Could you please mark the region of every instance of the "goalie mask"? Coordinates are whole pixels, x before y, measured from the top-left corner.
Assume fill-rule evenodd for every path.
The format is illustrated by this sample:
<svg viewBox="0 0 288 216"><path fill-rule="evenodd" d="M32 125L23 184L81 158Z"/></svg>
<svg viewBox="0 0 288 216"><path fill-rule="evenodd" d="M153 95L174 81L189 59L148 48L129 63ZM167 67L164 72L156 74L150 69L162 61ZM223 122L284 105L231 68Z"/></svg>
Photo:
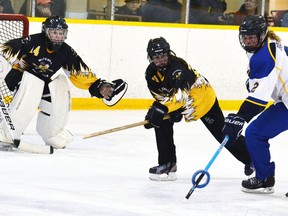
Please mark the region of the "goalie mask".
<svg viewBox="0 0 288 216"><path fill-rule="evenodd" d="M65 20L61 17L57 16L51 16L53 17L48 17L42 24L42 31L45 35L48 40L48 48L49 50L58 51L61 46L66 39L67 39L68 27Z"/></svg>
<svg viewBox="0 0 288 216"><path fill-rule="evenodd" d="M151 39L150 40L148 43L147 49L148 59L155 64L155 65L160 72L165 72L167 67L169 63L169 58L170 52L171 52L169 43L162 37L159 38Z"/></svg>
<svg viewBox="0 0 288 216"><path fill-rule="evenodd" d="M244 19L244 20L241 24L239 30L239 40L241 45L244 50L250 53L253 53L259 50L263 44L266 38L268 31L268 26L266 21L264 17L260 15L252 15L254 16L249 16Z"/></svg>

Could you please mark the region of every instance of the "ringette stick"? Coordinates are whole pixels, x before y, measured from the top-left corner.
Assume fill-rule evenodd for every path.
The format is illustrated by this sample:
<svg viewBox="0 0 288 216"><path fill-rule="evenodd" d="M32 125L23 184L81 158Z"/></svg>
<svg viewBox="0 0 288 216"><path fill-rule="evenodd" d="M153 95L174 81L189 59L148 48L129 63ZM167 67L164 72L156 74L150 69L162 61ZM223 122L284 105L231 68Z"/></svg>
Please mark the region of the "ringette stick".
<svg viewBox="0 0 288 216"><path fill-rule="evenodd" d="M85 139L98 136L111 133L132 128L143 125L147 124L150 122L147 120L143 120L145 121L142 121L126 125L110 129L102 131L89 134L86 135L82 138ZM165 120L171 118L169 117L171 116L167 115L162 119Z"/></svg>
<svg viewBox="0 0 288 216"><path fill-rule="evenodd" d="M209 182L210 176L208 172L208 171L210 167L213 163L221 151L224 146L225 146L229 139L229 137L227 134L224 139L215 153L207 165L204 170L200 170L194 174L192 178L192 182L194 181L192 188L190 189L185 198L188 200L189 198L195 190L199 185L200 182L205 175L209 176L208 177L208 179L205 185L206 186ZM201 174L197 179L195 182L194 176L196 179L196 175L194 175L199 173L201 173ZM201 186L204 187L204 185Z"/></svg>

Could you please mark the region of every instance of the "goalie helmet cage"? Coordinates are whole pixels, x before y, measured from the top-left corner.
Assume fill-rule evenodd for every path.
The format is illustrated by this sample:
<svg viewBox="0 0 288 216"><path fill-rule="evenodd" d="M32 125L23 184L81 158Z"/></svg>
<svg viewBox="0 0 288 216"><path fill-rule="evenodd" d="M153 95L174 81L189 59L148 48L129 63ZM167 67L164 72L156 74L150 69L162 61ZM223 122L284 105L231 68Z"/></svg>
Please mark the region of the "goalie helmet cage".
<svg viewBox="0 0 288 216"><path fill-rule="evenodd" d="M27 17L23 15L17 14L0 14L0 44L4 43L12 39L14 39L28 36L29 32L29 21Z"/></svg>

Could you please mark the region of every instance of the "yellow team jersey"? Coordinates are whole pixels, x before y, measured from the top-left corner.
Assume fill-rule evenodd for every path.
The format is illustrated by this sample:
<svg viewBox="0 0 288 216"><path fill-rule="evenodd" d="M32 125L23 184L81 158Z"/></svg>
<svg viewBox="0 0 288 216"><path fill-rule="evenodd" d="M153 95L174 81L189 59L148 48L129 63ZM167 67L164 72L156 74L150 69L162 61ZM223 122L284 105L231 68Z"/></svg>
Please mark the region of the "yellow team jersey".
<svg viewBox="0 0 288 216"><path fill-rule="evenodd" d="M146 80L150 91L153 97L159 102L167 106L168 108L168 113L181 109L186 121L193 121L197 120L205 115L211 108L215 102L216 98L215 92L208 80L204 76L200 75L197 71L191 68L184 60L174 56L170 56L170 60L169 65L164 72L160 72L151 62L146 71Z"/></svg>

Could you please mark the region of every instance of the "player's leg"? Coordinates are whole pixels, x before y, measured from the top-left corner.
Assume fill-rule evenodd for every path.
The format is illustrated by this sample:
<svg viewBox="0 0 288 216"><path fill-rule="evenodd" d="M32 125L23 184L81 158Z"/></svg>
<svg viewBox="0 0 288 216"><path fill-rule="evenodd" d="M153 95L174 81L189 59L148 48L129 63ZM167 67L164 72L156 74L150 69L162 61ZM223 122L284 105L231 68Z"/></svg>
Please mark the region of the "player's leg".
<svg viewBox="0 0 288 216"><path fill-rule="evenodd" d="M40 105L40 111L38 115L37 124L37 131L40 135L46 144L54 147L55 148L65 148L73 139L73 135L65 128L69 115L71 103L70 92L68 81L65 75L61 74L46 86Z"/></svg>
<svg viewBox="0 0 288 216"><path fill-rule="evenodd" d="M216 100L213 106L201 119L201 120L210 132L220 144L223 140L223 135L222 130L224 126L224 116L217 99ZM251 161L250 156L247 149L245 141L245 139L242 135L237 141L233 143L229 143L229 141L225 146L225 147L233 156L244 164L245 164L245 168L244 171L246 175L250 175L254 172L253 171L252 167L248 171L248 168L250 168L250 164L252 166Z"/></svg>
<svg viewBox="0 0 288 216"><path fill-rule="evenodd" d="M273 188L275 181L274 175L275 171L275 164L271 161L270 148L269 140L275 137L284 131L288 130L288 111L286 107L283 103L278 103L271 106L261 114L246 128L245 135L248 149L255 167L256 171L256 177L246 180L242 181L243 191L246 192L258 192L258 188L262 192L268 193L272 193L274 191Z"/></svg>
<svg viewBox="0 0 288 216"><path fill-rule="evenodd" d="M17 70L13 69L12 69L7 73L6 71L9 64L5 59L1 59L3 58L0 54L1 60L1 67L0 71L1 75L0 90L1 95L5 104L2 105L2 107L9 106L15 95L15 93L18 89L23 75L23 73ZM10 134L10 132L6 126L6 125L5 121L0 120L0 142L9 143L13 143L12 138ZM25 90L24 85L26 86L26 84L23 84L23 85L22 91L24 88ZM4 76L6 77L1 77Z"/></svg>
<svg viewBox="0 0 288 216"><path fill-rule="evenodd" d="M10 89L11 87L14 89L17 84L16 82L14 87L12 87L13 83L10 79L6 79L1 82L1 95L4 101L8 101L13 100L9 105L9 116L13 125L14 129L10 130L7 126L5 122L2 117L0 124L0 130L1 132L0 141L8 143L13 143L12 139L19 139L37 111L38 106L40 101L44 86L44 82L38 78L28 72L24 72L21 82L21 84L18 90L14 96L12 91ZM6 84L9 84L9 88Z"/></svg>
<svg viewBox="0 0 288 216"><path fill-rule="evenodd" d="M177 179L176 174L177 169L176 160L176 152L173 135L174 135L173 128L174 123L169 121L170 120L164 120L159 128L155 128L156 141L157 145L158 155L158 166L153 167L149 169L150 177L151 180L162 181L172 181Z"/></svg>

